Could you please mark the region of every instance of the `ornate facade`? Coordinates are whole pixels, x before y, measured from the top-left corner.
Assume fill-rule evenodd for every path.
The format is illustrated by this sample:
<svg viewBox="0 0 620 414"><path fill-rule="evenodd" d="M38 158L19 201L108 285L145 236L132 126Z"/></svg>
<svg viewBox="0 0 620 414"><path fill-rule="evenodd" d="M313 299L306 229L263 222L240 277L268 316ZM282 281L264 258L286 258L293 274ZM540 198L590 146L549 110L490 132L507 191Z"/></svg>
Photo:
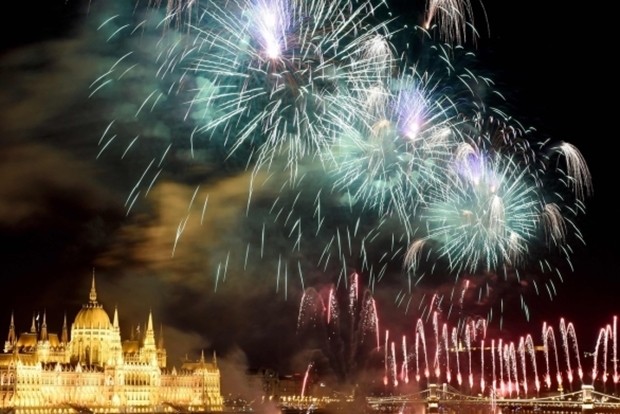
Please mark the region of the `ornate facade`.
<svg viewBox="0 0 620 414"><path fill-rule="evenodd" d="M150 311L146 328L140 338L121 341L117 308L111 321L103 307L97 300L94 275L88 301L77 314L69 332L66 317L60 335L48 332L45 312L40 327L34 317L30 331L17 335L12 314L7 341L4 346L4 353L0 353L0 408L12 407L18 409L38 407L62 412L63 408L80 407L101 412L141 411L146 412L175 410L184 407L194 410L223 411L223 401L220 390L220 375L215 356L211 362L205 361L204 353L198 361L185 361L179 370L166 368L166 353L161 332L156 345L152 316Z"/></svg>

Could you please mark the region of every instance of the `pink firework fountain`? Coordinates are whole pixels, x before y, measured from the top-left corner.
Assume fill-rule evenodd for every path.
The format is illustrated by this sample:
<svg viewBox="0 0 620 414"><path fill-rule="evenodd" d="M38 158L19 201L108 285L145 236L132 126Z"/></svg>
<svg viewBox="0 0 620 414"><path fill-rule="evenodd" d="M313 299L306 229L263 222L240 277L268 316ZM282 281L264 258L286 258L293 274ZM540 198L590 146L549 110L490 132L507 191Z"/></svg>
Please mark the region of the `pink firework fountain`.
<svg viewBox="0 0 620 414"><path fill-rule="evenodd" d="M424 373L425 378L429 378L430 374L428 360L427 350L426 343L426 339L424 331L423 321L419 318L416 324L415 337L415 347L416 373L416 378L419 382L420 377L419 362L419 354L420 348L423 353L425 366Z"/></svg>
<svg viewBox="0 0 620 414"><path fill-rule="evenodd" d="M452 378L450 367L450 358L448 357L450 354L449 337L447 324L444 323L442 330L442 342L443 344L446 357L446 379L448 383L450 383Z"/></svg>
<svg viewBox="0 0 620 414"><path fill-rule="evenodd" d="M456 356L457 377L457 381L460 387L461 383L462 385L462 374L461 376L459 357L458 357L460 349L458 338L458 332L457 328L453 328L452 331L451 337L454 351Z"/></svg>
<svg viewBox="0 0 620 414"><path fill-rule="evenodd" d="M307 385L310 371L313 365L312 361L308 366L305 374L304 377L302 385L301 395L302 399L305 395Z"/></svg>
<svg viewBox="0 0 620 414"><path fill-rule="evenodd" d="M613 363L614 371L613 380L616 385L620 381L620 377L618 373L618 369L617 344L617 316L614 316L613 321Z"/></svg>
<svg viewBox="0 0 620 414"><path fill-rule="evenodd" d="M393 386L396 387L399 385L397 371L397 364L395 347L395 343L393 341L391 344L391 356L390 360L391 372L393 380Z"/></svg>
<svg viewBox="0 0 620 414"><path fill-rule="evenodd" d="M465 342L467 351L468 359L469 374L468 376L470 388L473 388L473 382L472 361L471 349L472 345L472 339L475 338L475 328L472 333L471 325L467 324L465 328Z"/></svg>
<svg viewBox="0 0 620 414"><path fill-rule="evenodd" d="M334 286L324 290L320 294L315 288L309 288L304 291L301 301L298 318L298 332L309 331L319 334L324 340L322 350L337 377L344 383L352 381L362 369L372 353L380 351L380 338L378 313L375 301L369 289L361 289L359 283L359 276L355 273L350 276L350 283L345 295L341 294ZM345 312L341 311L341 302L345 302L344 306Z"/></svg>
<svg viewBox="0 0 620 414"><path fill-rule="evenodd" d="M329 292L328 306L327 315L327 322L328 326L331 322L332 318L337 319L339 318L339 311L338 306L336 300L334 288L332 287Z"/></svg>
<svg viewBox="0 0 620 414"><path fill-rule="evenodd" d="M438 317L438 313L436 310L433 314L433 328L435 343L436 344L435 349L435 354L433 364L435 378L439 379L441 374L440 367L440 362L441 346L439 346L439 338Z"/></svg>
<svg viewBox="0 0 620 414"><path fill-rule="evenodd" d="M607 380L607 368L608 344L613 338L613 333L612 328L609 324L606 327L602 328L599 332L594 353L594 360L592 372L592 377L593 383L597 378L598 374L599 364L602 365L603 370L601 378L604 385ZM602 356L601 353L601 345L602 347Z"/></svg>
<svg viewBox="0 0 620 414"><path fill-rule="evenodd" d="M546 321L543 325L542 337L543 341L543 349L545 357L546 369L546 373L544 379L546 384L548 388L551 388L551 375L549 357L550 359L550 353L554 354L556 365L556 379L560 388L562 387L562 377L559 368L559 362L557 348L555 339L555 335L552 327L547 326Z"/></svg>
<svg viewBox="0 0 620 414"><path fill-rule="evenodd" d="M385 340L384 353L384 363L385 367L384 372L385 372L383 380L384 386L388 385L389 381L388 372L389 374L388 365L389 357L388 350L388 346L389 332L390 331L386 330Z"/></svg>
<svg viewBox="0 0 620 414"><path fill-rule="evenodd" d="M486 385L484 377L484 371L485 373L484 366L484 350L485 352L484 340L481 341L480 352L481 369L480 382L480 389L484 392Z"/></svg>
<svg viewBox="0 0 620 414"><path fill-rule="evenodd" d="M562 337L564 351L566 360L567 372L567 376L569 383L571 386L574 378L571 366L570 353L569 341L572 341L575 360L577 363L577 370L580 381L583 381L583 369L582 369L579 351L574 325L571 322L566 325L563 317L560 321L560 330Z"/></svg>
<svg viewBox="0 0 620 414"><path fill-rule="evenodd" d="M446 323L439 323L440 311L433 311L429 316L431 327L425 326L425 318L416 319L413 342L404 334L401 340L390 339L390 331L384 330L384 338L380 338L378 314L374 299L368 290L360 290L355 277L350 285L346 296L348 312L340 313L338 296L333 288L325 295L328 306L324 306L322 296L312 289L307 289L302 299L298 325L302 327L310 324L306 321L320 321L325 330L334 333L327 335L328 339L338 350L347 351L345 361L358 361L365 342L370 342L369 352L375 352L383 347L384 373L383 381L385 387L396 388L411 383L411 373L415 369L415 380L427 384L431 382L444 382L459 387L465 386L469 392L490 392L494 395L512 398L520 398L522 394L527 397L532 390L538 394L545 388L549 390L562 389L565 381L572 387L576 381L583 385L587 382L604 384L613 377L614 384L620 381L617 364L617 317L613 322L600 329L592 357L591 376L584 375L575 327L563 319L559 321L559 336L556 341L555 330L545 322L542 327L541 345L536 345L531 334L521 336L516 343L499 338L486 338L486 324L479 321L471 320L452 328ZM347 366L343 378L349 382L356 366L353 362ZM461 367L467 358L467 381L463 384ZM324 319L317 319L312 313L324 314ZM538 364L545 363L540 373ZM429 356L433 356L433 362L429 365Z"/></svg>
<svg viewBox="0 0 620 414"><path fill-rule="evenodd" d="M407 336L403 335L402 342L403 358L403 362L401 376L402 381L406 384L410 383L409 382L408 363L408 359L406 337Z"/></svg>

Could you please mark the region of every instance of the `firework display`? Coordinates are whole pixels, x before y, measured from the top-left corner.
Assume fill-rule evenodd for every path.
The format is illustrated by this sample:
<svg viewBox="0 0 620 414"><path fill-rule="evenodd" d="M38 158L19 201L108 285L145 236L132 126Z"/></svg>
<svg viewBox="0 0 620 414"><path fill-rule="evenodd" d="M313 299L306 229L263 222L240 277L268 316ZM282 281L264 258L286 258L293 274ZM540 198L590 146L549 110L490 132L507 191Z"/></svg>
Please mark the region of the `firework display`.
<svg viewBox="0 0 620 414"><path fill-rule="evenodd" d="M585 384L615 388L620 380L617 361L617 317L599 329L593 351L581 353L574 324L561 318L557 327L543 321L541 335L529 333L511 339L491 336L498 333L489 334L487 321L482 318L464 318L455 326L450 326L439 311L433 311L428 321L418 319L408 327L400 340L387 330L380 332L380 322L372 294L366 288L362 299L359 294L359 275L351 274L349 289L339 293L347 293L348 311L342 313L334 287L321 293L310 287L303 294L299 309L297 332L313 331L323 337L322 350L344 383L360 379L359 367L376 357L383 360L382 385L392 390L412 388L408 383L418 384L445 383L470 393L490 394L497 393L505 398L536 395L556 389L572 392ZM376 386L378 377L369 381Z"/></svg>
<svg viewBox="0 0 620 414"><path fill-rule="evenodd" d="M424 277L442 272L458 282L471 276L492 274L495 282L521 279L533 266L542 273L559 274L545 254L560 255L570 264L573 243L584 241L574 218L584 211L584 199L593 191L588 168L580 152L572 144L537 138L535 131L520 124L504 111L502 96L490 78L476 74L468 64L474 54L462 45L478 36L473 26L474 11L470 2L429 0L422 26L400 28L383 2L335 0L209 0L203 3L171 2L155 9L161 20L157 25L147 19L121 24L117 15L99 26L109 43L122 34L160 37L154 50L135 49L119 58L91 86L93 95L103 94L110 84L126 81L135 92L135 80L147 75L135 61L137 55L150 57L157 69L152 76L156 88L135 93L145 98L136 106L132 122L162 107L166 116L176 116L189 132L183 140L169 137L149 145L156 152L126 200L129 212L140 194L148 193L162 171L165 157L186 157L198 162L219 162L221 168L247 169L253 176L247 210L259 176L286 177L274 186L298 193L287 206L284 198L276 197L261 228L260 255L263 259L265 232L276 231L292 239L288 251L298 251L313 238L331 232L317 265L325 270L331 257L341 262L339 279L346 283L350 265L369 275L372 290L384 273L386 260L402 263L410 288ZM352 213L347 219L328 227L327 193ZM128 120L117 118L109 124L99 142L103 153ZM299 214L298 195L317 187L313 214ZM374 240L387 232L392 241L377 259L367 257ZM400 48L402 31L419 37L415 46ZM303 179L320 173L322 183L307 187ZM277 252L278 286L286 257ZM488 280L478 284L480 295L490 291ZM129 153L137 138L128 141L121 157ZM228 268L230 254L217 270ZM303 291L302 262L297 261ZM175 246L186 224L180 223ZM556 287L543 281L550 295ZM247 264L250 243L244 253Z"/></svg>

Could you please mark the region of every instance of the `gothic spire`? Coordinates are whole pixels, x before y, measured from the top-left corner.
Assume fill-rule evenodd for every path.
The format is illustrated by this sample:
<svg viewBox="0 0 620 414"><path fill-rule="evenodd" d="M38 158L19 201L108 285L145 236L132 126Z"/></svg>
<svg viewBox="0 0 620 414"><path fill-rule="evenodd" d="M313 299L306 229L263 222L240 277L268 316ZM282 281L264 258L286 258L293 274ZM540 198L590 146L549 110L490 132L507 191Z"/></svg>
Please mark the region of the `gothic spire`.
<svg viewBox="0 0 620 414"><path fill-rule="evenodd" d="M8 336L7 342L12 345L16 342L16 337L14 321L14 312L11 313L11 318Z"/></svg>
<svg viewBox="0 0 620 414"><path fill-rule="evenodd" d="M118 329L119 327L118 312L118 308L116 304L115 308L113 322L113 328Z"/></svg>
<svg viewBox="0 0 620 414"><path fill-rule="evenodd" d="M66 344L69 342L68 337L68 333L67 322L66 313L65 311L61 337L61 343Z"/></svg>
<svg viewBox="0 0 620 414"><path fill-rule="evenodd" d="M37 332L36 325L35 313L33 311L32 323L30 331L31 333L35 333Z"/></svg>
<svg viewBox="0 0 620 414"><path fill-rule="evenodd" d="M151 350L156 350L155 334L154 333L152 317L152 313L150 310L148 320L142 338L142 346Z"/></svg>
<svg viewBox="0 0 620 414"><path fill-rule="evenodd" d="M95 303L97 300L97 296L95 286L95 271L93 267L93 272L91 288L89 296L89 299L91 303Z"/></svg>
<svg viewBox="0 0 620 414"><path fill-rule="evenodd" d="M45 341L49 340L48 339L48 335L46 319L46 310L44 310L43 319L42 323L41 328L40 340Z"/></svg>
<svg viewBox="0 0 620 414"><path fill-rule="evenodd" d="M149 310L149 313L147 325L147 334L150 330L152 333L153 329L152 311L153 310Z"/></svg>

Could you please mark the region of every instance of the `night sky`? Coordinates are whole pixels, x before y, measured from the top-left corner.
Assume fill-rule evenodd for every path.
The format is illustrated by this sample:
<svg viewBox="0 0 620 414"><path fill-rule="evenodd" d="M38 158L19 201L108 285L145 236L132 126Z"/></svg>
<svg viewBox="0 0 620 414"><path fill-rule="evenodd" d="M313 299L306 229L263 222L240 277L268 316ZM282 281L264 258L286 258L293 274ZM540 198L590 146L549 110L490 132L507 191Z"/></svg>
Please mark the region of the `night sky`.
<svg viewBox="0 0 620 414"><path fill-rule="evenodd" d="M28 331L33 313L46 311L50 331L60 331L64 311L70 322L88 296L91 274L95 268L99 298L110 315L118 305L123 339L128 337L130 329L146 322L149 309L153 311L157 335L162 325L171 365L177 365L181 355L216 351L223 366L276 368L284 373L303 371L311 360L326 370L341 371L328 363L330 350L319 329L297 332L297 313L302 292L298 268L302 268L305 289L311 287L322 293L337 281L342 266L334 261L326 267L315 265L330 234L304 238L300 250L291 249L296 237L288 238L290 228L273 225L272 205L277 196L281 205L291 205L300 190L279 190L287 174L279 171L254 193L246 216L250 175L244 171L247 154L239 153L224 163L225 150L198 140L194 159L187 154L193 120L182 121L186 110L183 96L161 103L160 110L131 119L141 101L135 97L150 93L154 36L116 37L106 44L104 32L95 30L108 17L119 14L121 22L130 21L133 4L106 0L21 2L9 18L19 21L19 28L11 34L5 24L0 59L0 293L0 334L14 309L18 331ZM618 229L616 208L613 99L604 102L610 73L602 55L589 49L604 48L605 39L583 40L589 36L574 23L585 19L580 9L540 9L535 1L485 2L491 33L485 30L484 18L477 16L476 25L482 34L475 49L483 72L495 80L512 115L538 131L537 136L572 142L584 153L593 177L594 195L586 201L587 215L577 219L588 245L576 248L573 273L562 264L564 283L554 277L558 295L551 300L545 293L524 292L532 317L527 324L517 297L508 289L493 299L505 298L503 330L500 334L497 315L489 329L510 339L529 331L537 338L544 320L557 327L560 316L575 323L582 349L593 349L597 332L617 314L620 285L615 261ZM388 265L385 278L374 287L382 328L410 334L422 311L417 305L435 292L449 292L453 285L446 278L422 283L410 296L413 304L408 312L394 302L406 283L400 267L402 256ZM109 86L89 99L89 85L129 50L145 70L119 87ZM127 215L134 187L153 158L158 160L172 138L183 143L167 158L158 181L145 198L144 188ZM295 216L312 217L316 192L330 183L311 165L304 165L308 177L295 208ZM328 214L326 228L356 222L330 191L324 190ZM405 1L391 5L393 13L410 24L420 23L418 11ZM113 118L116 138L100 156L99 140ZM278 258L284 254L288 261L288 282L276 281ZM475 306L465 303L461 314L477 315ZM264 252L259 249L264 222L267 227ZM121 160L129 142L139 133L141 137ZM183 233L175 247L175 235L188 216ZM360 263L351 258L347 272L359 269ZM200 220L206 194L210 196L204 220ZM311 218L303 222L309 235L313 231ZM250 247L246 269L244 265L248 242ZM188 207L198 185L195 204ZM369 280L362 272L362 285ZM453 311L452 324L460 311Z"/></svg>

